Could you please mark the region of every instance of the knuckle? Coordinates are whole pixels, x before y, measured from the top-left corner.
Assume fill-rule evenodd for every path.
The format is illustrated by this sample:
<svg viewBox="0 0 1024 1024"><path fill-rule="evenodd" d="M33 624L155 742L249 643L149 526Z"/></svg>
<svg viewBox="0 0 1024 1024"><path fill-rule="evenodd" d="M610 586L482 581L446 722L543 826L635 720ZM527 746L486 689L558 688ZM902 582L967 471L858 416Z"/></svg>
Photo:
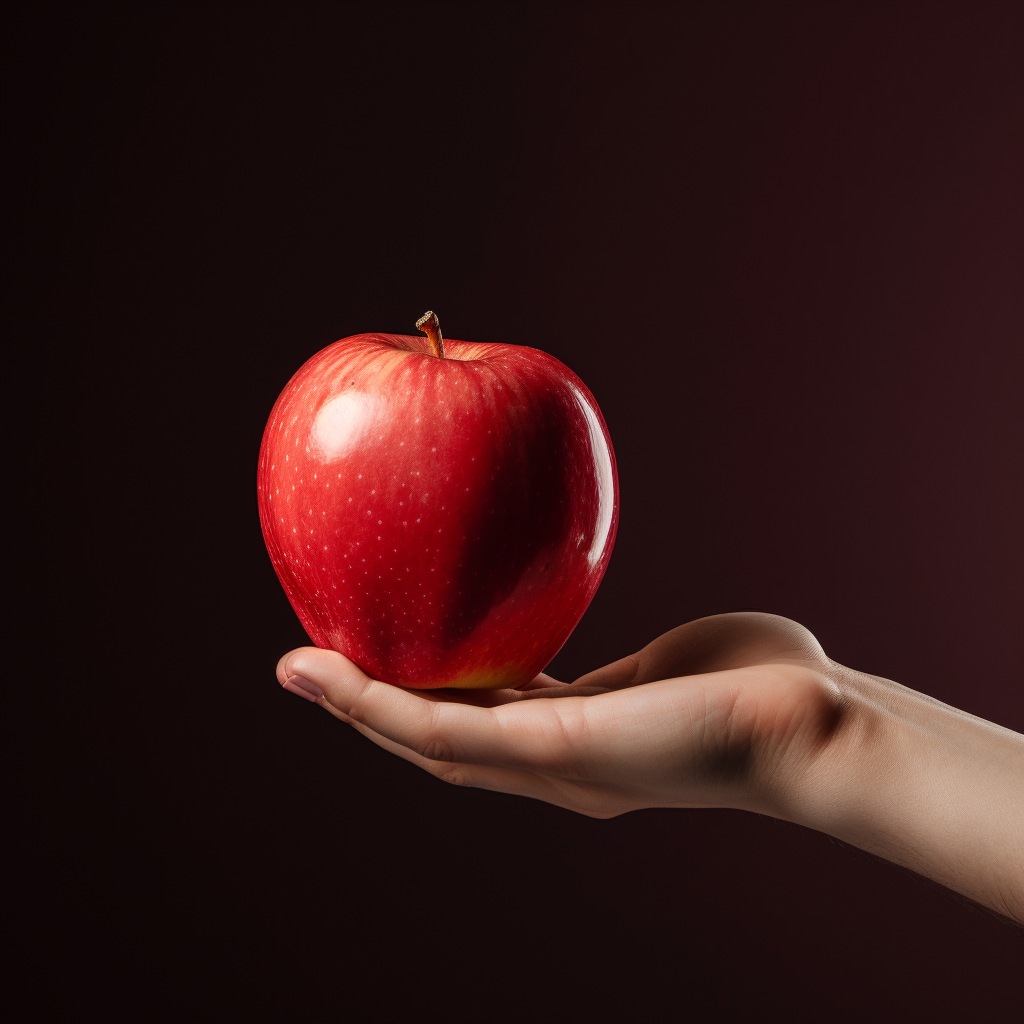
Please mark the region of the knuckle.
<svg viewBox="0 0 1024 1024"><path fill-rule="evenodd" d="M462 787L472 787L474 784L471 775L464 767L457 765L445 765L432 772L436 777L445 782L452 785Z"/></svg>
<svg viewBox="0 0 1024 1024"><path fill-rule="evenodd" d="M589 727L582 704L576 704L572 707L567 706L567 701L552 702L549 712L551 717L544 732L544 743L536 753L535 762L538 767L572 777L585 773L580 763L582 751L589 736Z"/></svg>
<svg viewBox="0 0 1024 1024"><path fill-rule="evenodd" d="M431 730L423 739L419 748L421 755L431 761L448 762L454 760L450 744L439 735L436 730Z"/></svg>
<svg viewBox="0 0 1024 1024"><path fill-rule="evenodd" d="M354 693L346 699L342 699L338 701L342 708L349 717L358 722L365 722L367 717L363 705L369 689L376 681L364 677L359 683ZM329 693L336 692L329 688Z"/></svg>

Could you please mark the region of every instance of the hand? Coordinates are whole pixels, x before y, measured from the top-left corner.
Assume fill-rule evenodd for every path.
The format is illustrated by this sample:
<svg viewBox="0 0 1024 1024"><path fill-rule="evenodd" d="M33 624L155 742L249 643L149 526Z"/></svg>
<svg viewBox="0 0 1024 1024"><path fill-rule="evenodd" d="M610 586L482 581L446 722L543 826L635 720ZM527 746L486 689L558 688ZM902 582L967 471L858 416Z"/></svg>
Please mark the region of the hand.
<svg viewBox="0 0 1024 1024"><path fill-rule="evenodd" d="M475 691L411 691L369 679L352 662L334 652L304 647L281 658L277 676L285 688L313 700L377 744L449 782L538 798L591 816L605 818L643 807L729 806L773 812L772 789L784 754L788 771L817 754L837 726L841 709L839 691L828 675L830 663L809 631L788 619L757 613L739 613L699 619L665 634L639 652L567 684L543 675L519 690Z"/></svg>
<svg viewBox="0 0 1024 1024"><path fill-rule="evenodd" d="M891 681L851 670L829 660L808 630L782 617L740 612L693 621L660 637L641 651L565 685L543 674L518 691L413 691L372 680L339 653L302 647L280 659L277 678L286 689L317 703L379 745L451 783L529 796L601 819L644 807L732 807L767 813L812 827L912 869L1024 924L1024 736L976 718Z"/></svg>

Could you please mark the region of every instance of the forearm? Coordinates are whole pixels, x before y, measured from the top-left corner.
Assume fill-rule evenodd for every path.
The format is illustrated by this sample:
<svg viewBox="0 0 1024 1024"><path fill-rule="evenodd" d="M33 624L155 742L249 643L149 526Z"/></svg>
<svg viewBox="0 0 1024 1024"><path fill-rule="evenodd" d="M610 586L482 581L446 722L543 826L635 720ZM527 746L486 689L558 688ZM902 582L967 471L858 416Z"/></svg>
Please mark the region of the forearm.
<svg viewBox="0 0 1024 1024"><path fill-rule="evenodd" d="M789 774L779 798L781 816L819 830L927 876L1019 922L1024 923L1024 736L974 717L890 681L837 667L835 675L842 709L833 735Z"/></svg>

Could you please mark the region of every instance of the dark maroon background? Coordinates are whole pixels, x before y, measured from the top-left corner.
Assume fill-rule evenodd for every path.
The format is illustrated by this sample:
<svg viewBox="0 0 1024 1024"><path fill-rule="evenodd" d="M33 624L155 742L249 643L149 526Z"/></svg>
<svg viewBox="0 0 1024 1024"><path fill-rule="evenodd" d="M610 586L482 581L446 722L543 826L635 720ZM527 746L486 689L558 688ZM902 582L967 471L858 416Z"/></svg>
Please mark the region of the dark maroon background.
<svg viewBox="0 0 1024 1024"><path fill-rule="evenodd" d="M158 595L118 614L161 626L140 636L159 710L131 727L140 749L169 721L173 739L162 749L152 910L138 915L140 942L176 923L188 932L173 977L216 979L248 992L293 969L342 1008L379 964L388 976L370 985L382 1013L398 996L478 1020L520 1002L531 1017L680 1014L999 1020L1010 1014L1024 945L1016 930L914 876L796 826L731 811L646 811L603 822L523 799L445 787L277 687L276 658L306 640L264 553L255 507L255 465L262 428L276 395L303 360L336 338L364 331L406 332L431 307L451 338L528 344L553 353L583 377L600 403L616 446L621 482L620 536L603 589L550 670L567 679L627 653L691 617L760 608L803 621L837 661L900 681L992 721L1024 730L1019 650L1021 559L1022 6L1013 3L706 4L37 5L38 98L70 161L47 213L69 272L93 275L81 319L103 318L105 346L120 346L140 385L137 423L159 457L128 473L147 544L142 577L159 565ZM249 966L258 954L279 965L257 979Z"/></svg>

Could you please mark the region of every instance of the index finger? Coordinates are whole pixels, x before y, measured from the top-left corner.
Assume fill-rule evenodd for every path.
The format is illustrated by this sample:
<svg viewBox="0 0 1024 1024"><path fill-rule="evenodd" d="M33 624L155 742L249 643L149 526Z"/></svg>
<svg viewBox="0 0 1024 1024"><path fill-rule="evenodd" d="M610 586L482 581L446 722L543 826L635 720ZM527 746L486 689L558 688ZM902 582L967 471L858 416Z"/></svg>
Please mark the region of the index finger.
<svg viewBox="0 0 1024 1024"><path fill-rule="evenodd" d="M488 707L429 699L413 691L375 680L363 673L353 662L336 652L313 648L301 648L280 659L277 676L282 685L297 678L316 684L324 694L320 698L353 720L431 760L512 767L530 766L547 761L566 734L561 728L548 729L543 721L539 729L524 728L506 712L537 702L526 702Z"/></svg>

